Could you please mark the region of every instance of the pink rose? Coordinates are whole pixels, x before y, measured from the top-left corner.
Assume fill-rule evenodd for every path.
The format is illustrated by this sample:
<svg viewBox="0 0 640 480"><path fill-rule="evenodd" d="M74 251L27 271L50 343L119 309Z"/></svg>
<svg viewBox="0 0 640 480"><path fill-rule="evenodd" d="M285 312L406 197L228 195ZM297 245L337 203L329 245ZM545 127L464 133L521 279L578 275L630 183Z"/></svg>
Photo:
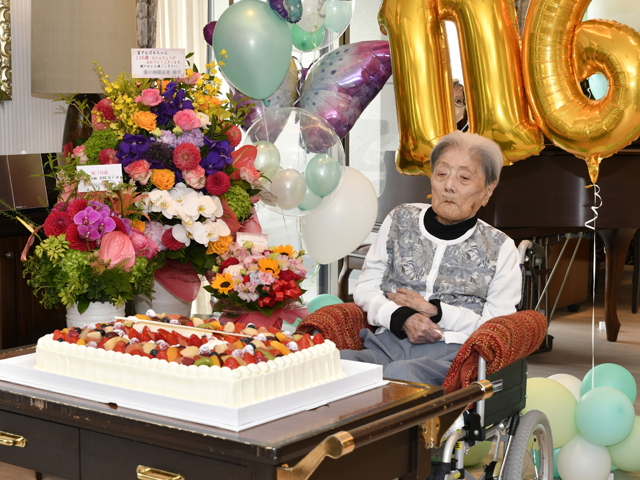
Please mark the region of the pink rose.
<svg viewBox="0 0 640 480"><path fill-rule="evenodd" d="M200 127L201 123L199 118L197 118L193 110L186 109L174 114L173 118L174 122L178 127L184 131L188 131Z"/></svg>
<svg viewBox="0 0 640 480"><path fill-rule="evenodd" d="M151 176L152 172L150 169L150 164L145 160L139 160L131 163L126 167L124 167L125 172L135 181L140 183L142 185L146 185Z"/></svg>
<svg viewBox="0 0 640 480"><path fill-rule="evenodd" d="M260 185L260 174L253 165L243 167L239 169L239 174L241 179L246 181L253 185Z"/></svg>
<svg viewBox="0 0 640 480"><path fill-rule="evenodd" d="M190 76L181 78L178 79L179 82L185 83L190 85L194 85L197 81L202 75L202 74L197 72L193 72Z"/></svg>
<svg viewBox="0 0 640 480"><path fill-rule="evenodd" d="M151 88L142 91L140 96L135 97L135 103L141 103L147 106L156 106L164 101L164 98L160 94L159 90Z"/></svg>
<svg viewBox="0 0 640 480"><path fill-rule="evenodd" d="M206 181L205 175L205 171L202 167L198 165L194 169L187 171L183 171L183 177L187 184L193 188L197 190L204 188Z"/></svg>
<svg viewBox="0 0 640 480"><path fill-rule="evenodd" d="M136 228L131 228L129 235L129 237L133 245L137 257L141 257L143 256L149 259L153 258L158 252L158 247L154 241L147 237Z"/></svg>
<svg viewBox="0 0 640 480"><path fill-rule="evenodd" d="M85 147L86 146L82 145L73 149L73 152L72 157L76 159L77 159L80 164L86 164L89 159L85 153Z"/></svg>

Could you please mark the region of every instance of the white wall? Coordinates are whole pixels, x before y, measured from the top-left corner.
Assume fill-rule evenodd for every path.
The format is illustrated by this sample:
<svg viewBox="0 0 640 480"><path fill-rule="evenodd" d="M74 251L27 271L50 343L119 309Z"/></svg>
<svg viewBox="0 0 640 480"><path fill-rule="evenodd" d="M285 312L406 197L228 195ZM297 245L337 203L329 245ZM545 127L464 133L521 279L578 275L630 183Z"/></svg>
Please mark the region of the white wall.
<svg viewBox="0 0 640 480"><path fill-rule="evenodd" d="M54 103L51 98L33 97L30 90L31 80L30 50L31 46L31 30L30 26L31 4L30 0L12 0L10 5L13 90L12 100L0 102L0 155L27 153L44 153L61 151L63 131L67 105L59 102Z"/></svg>

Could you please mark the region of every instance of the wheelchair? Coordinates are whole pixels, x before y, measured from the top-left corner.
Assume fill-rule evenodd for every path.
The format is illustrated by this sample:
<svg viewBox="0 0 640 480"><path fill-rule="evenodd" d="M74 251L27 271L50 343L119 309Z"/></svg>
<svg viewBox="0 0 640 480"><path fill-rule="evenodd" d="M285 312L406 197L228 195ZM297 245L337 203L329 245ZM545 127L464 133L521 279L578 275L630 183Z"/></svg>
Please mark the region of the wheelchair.
<svg viewBox="0 0 640 480"><path fill-rule="evenodd" d="M494 395L488 399L478 401L461 416L464 425L450 432L440 447L432 450L432 454L441 460L432 462L432 471L428 480L451 480L456 479L477 480L552 480L554 476L554 459L552 435L548 419L542 412L533 410L521 415L526 402L526 388L527 368L525 359L521 359L490 375L486 375L486 361L480 356L478 368L478 380L490 380L494 387ZM482 441L493 441L493 454L483 466L481 475L476 477L464 467L464 456L470 448Z"/></svg>

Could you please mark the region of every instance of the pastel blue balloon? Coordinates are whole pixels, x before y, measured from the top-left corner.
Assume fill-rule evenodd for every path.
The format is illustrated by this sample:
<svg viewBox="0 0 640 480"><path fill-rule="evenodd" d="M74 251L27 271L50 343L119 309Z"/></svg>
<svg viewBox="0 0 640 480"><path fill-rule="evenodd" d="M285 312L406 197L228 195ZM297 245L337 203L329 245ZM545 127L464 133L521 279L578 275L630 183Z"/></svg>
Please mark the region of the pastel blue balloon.
<svg viewBox="0 0 640 480"><path fill-rule="evenodd" d="M292 42L294 47L303 52L308 52L320 47L324 39L324 28L321 28L312 33L307 32L296 25L292 25L291 30Z"/></svg>
<svg viewBox="0 0 640 480"><path fill-rule="evenodd" d="M241 0L226 9L218 21L213 36L213 48L216 59L219 63L221 72L232 85L247 96L256 99L265 99L276 91L284 79L290 65L292 49L292 40L287 22L276 14L267 3L257 0Z"/></svg>
<svg viewBox="0 0 640 480"><path fill-rule="evenodd" d="M593 75L588 79L590 88L593 95L596 100L601 98L605 96L609 88L608 82L606 78L603 74L598 73Z"/></svg>
<svg viewBox="0 0 640 480"><path fill-rule="evenodd" d="M318 196L309 190L309 187L307 186L305 198L299 206L298 204L298 209L305 211L310 211L319 206L322 201L321 197Z"/></svg>
<svg viewBox="0 0 640 480"><path fill-rule="evenodd" d="M344 303L339 297L329 294L321 294L311 300L307 303L307 308L310 313L313 313L319 309L325 306Z"/></svg>
<svg viewBox="0 0 640 480"><path fill-rule="evenodd" d="M576 424L581 435L588 441L596 445L607 446L617 444L626 438L631 432L634 426L635 416L634 406L624 393L614 388L604 386L591 389L581 397L576 409Z"/></svg>
<svg viewBox="0 0 640 480"><path fill-rule="evenodd" d="M339 34L343 32L349 24L351 20L353 12L351 1L333 0L328 0L326 10L326 19L325 17L324 27L331 31Z"/></svg>
<svg viewBox="0 0 640 480"><path fill-rule="evenodd" d="M603 387L601 386L611 387L621 391L630 399L631 403L635 402L637 395L637 386L633 375L626 369L620 365L609 363L595 366L595 387ZM590 370L583 379L581 386L581 395L583 395L591 389L592 383L592 370Z"/></svg>
<svg viewBox="0 0 640 480"><path fill-rule="evenodd" d="M311 159L307 164L305 168L305 180L311 192L320 197L324 197L332 193L339 185L342 173L340 165L336 159L329 155L325 154L318 154Z"/></svg>

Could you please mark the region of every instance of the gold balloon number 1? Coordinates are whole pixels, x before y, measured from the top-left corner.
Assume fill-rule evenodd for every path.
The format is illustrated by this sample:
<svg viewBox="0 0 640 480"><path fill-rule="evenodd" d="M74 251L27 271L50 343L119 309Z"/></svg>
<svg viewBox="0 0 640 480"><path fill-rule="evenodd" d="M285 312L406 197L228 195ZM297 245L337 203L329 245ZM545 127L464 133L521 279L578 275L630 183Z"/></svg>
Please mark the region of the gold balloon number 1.
<svg viewBox="0 0 640 480"><path fill-rule="evenodd" d="M631 143L640 133L640 35L629 28L609 21L579 22L591 0L532 0L526 22L522 56L514 4L507 0L384 0L379 15L381 30L389 36L400 134L397 168L405 174L429 174L429 153L440 137L454 130L452 79L444 21L453 20L459 32L469 117L470 130L492 139L502 147L506 165L538 153L544 148L541 131L562 148L586 160L595 183L599 161ZM579 81L596 72L605 73L611 86L603 100L589 100L581 91ZM535 122L529 116L529 103Z"/></svg>

